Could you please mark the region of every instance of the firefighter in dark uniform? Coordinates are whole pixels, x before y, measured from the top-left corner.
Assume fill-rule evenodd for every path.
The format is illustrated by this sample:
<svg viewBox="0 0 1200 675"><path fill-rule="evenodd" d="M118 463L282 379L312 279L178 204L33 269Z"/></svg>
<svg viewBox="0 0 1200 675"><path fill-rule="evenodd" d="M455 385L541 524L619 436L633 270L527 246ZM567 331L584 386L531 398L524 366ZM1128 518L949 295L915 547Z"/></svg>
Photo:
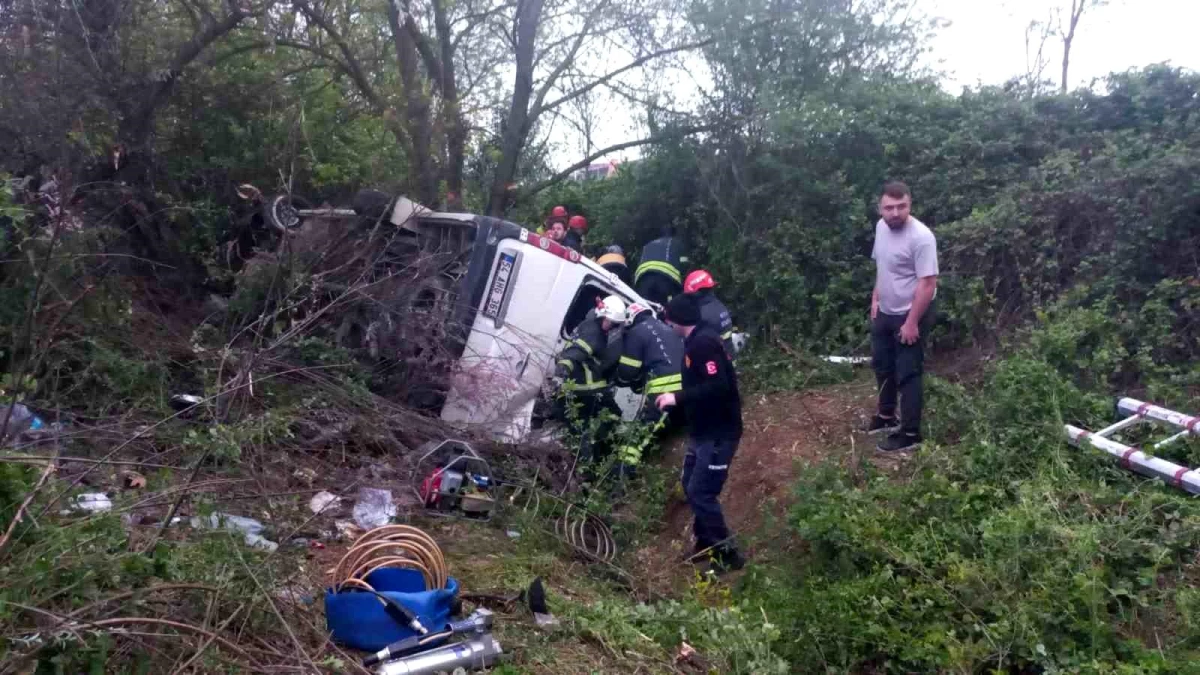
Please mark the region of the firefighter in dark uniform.
<svg viewBox="0 0 1200 675"><path fill-rule="evenodd" d="M640 444L623 446L619 452L621 461L631 467L639 464L644 450L662 432L681 423L682 412L677 408L665 412L658 409L652 401L662 394L681 391L684 348L682 338L656 316L650 308L636 303L629 306L627 314L629 318L622 340L622 350L616 370L617 385L628 386L636 392L644 392L650 402L642 408L642 420L653 425L654 432Z"/></svg>
<svg viewBox="0 0 1200 675"><path fill-rule="evenodd" d="M630 274L623 248L614 244L605 248L603 253L596 261L601 267L614 274L623 282L628 285L632 285Z"/></svg>
<svg viewBox="0 0 1200 675"><path fill-rule="evenodd" d="M717 285L710 273L704 270L696 270L688 275L684 283L684 293L695 295L701 316L700 326L710 329L719 335L731 361L736 361L736 351L734 347L733 338L735 329L731 314L727 308L715 295L712 289Z"/></svg>
<svg viewBox="0 0 1200 675"><path fill-rule="evenodd" d="M685 348L682 388L679 392L661 394L655 402L660 410L680 405L684 410L689 428L689 441L681 478L685 494L694 514L695 545L693 559L705 555L711 557L714 571L718 572L741 568L745 561L735 545L722 513L719 498L742 435L741 401L735 372L718 334L710 328L700 326L700 309L694 295L682 294L672 299L668 307L668 319L674 329L684 338Z"/></svg>
<svg viewBox="0 0 1200 675"><path fill-rule="evenodd" d="M567 231L560 243L566 247L582 253L583 249L583 238L587 232L588 226L586 218L581 215L576 215L569 218Z"/></svg>
<svg viewBox="0 0 1200 675"><path fill-rule="evenodd" d="M609 296L580 324L557 359L555 376L562 381L553 416L567 422L571 431L584 439L580 457L585 461L602 459L609 451L608 438L615 423L620 417L620 410L613 398L609 379L619 359L619 342L610 340L608 332L625 323L626 309L624 301L616 296ZM605 419L605 411L613 414L615 419ZM598 420L597 425L592 425L592 420Z"/></svg>
<svg viewBox="0 0 1200 675"><path fill-rule="evenodd" d="M682 286L682 270L688 261L681 240L676 236L675 227L669 226L664 228L663 235L644 246L634 276L635 289L640 296L665 307L670 298L680 293Z"/></svg>

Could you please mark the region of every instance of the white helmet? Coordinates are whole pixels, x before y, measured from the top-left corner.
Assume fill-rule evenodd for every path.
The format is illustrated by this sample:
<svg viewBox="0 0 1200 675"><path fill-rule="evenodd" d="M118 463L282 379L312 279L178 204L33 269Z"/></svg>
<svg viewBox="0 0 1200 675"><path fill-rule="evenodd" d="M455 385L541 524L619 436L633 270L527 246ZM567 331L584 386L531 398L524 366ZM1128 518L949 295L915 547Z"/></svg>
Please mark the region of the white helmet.
<svg viewBox="0 0 1200 675"><path fill-rule="evenodd" d="M626 314L628 322L632 322L637 316L645 312L653 312L652 307L636 302L628 306Z"/></svg>
<svg viewBox="0 0 1200 675"><path fill-rule="evenodd" d="M615 295L611 295L606 297L596 311L598 317L607 319L616 324L624 324L627 320L627 310L625 302L621 297Z"/></svg>

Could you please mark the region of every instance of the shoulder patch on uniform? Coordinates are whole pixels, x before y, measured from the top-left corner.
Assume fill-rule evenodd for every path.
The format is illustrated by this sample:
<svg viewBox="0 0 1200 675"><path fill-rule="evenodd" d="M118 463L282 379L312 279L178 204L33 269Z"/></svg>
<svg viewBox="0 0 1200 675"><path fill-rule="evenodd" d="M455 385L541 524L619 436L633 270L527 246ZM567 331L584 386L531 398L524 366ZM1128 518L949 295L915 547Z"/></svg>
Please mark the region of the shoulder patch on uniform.
<svg viewBox="0 0 1200 675"><path fill-rule="evenodd" d="M715 361L709 361L706 365L706 370L709 375L716 375L718 371L718 367Z"/></svg>

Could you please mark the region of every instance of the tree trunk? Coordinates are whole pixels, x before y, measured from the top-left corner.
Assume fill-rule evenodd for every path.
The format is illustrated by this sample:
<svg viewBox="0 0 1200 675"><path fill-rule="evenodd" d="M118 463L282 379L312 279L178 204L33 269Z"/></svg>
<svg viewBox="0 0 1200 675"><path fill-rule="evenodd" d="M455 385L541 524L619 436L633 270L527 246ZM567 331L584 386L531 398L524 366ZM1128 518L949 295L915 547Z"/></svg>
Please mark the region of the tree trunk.
<svg viewBox="0 0 1200 675"><path fill-rule="evenodd" d="M467 128L462 116L455 70L453 34L444 3L439 0L432 2L437 40L440 48L440 71L439 75L442 98L442 115L446 138L447 153L444 173L448 194L447 206L452 209L461 209L467 133Z"/></svg>
<svg viewBox="0 0 1200 675"><path fill-rule="evenodd" d="M1069 59L1070 52L1073 35L1064 38L1063 45L1063 54L1061 70L1061 93L1065 95L1068 91L1068 81Z"/></svg>
<svg viewBox="0 0 1200 675"><path fill-rule="evenodd" d="M430 116L430 104L425 82L420 77L417 70L418 54L414 38L406 28L397 0L389 0L388 5L388 17L393 36L400 75L405 94L404 126L407 131L412 172L411 189L416 201L431 208L436 208L440 202L438 186L438 172L432 148L432 124Z"/></svg>
<svg viewBox="0 0 1200 675"><path fill-rule="evenodd" d="M516 71L513 95L501 143L502 155L494 177L489 197L488 214L499 217L506 211L510 186L515 178L521 153L530 130L529 104L532 97L535 44L543 7L543 0L528 0L518 5L515 30Z"/></svg>
<svg viewBox="0 0 1200 675"><path fill-rule="evenodd" d="M1088 0L1072 0L1068 31L1063 36L1063 51L1060 88L1062 94L1068 93L1068 79L1070 52L1078 23L1084 10Z"/></svg>

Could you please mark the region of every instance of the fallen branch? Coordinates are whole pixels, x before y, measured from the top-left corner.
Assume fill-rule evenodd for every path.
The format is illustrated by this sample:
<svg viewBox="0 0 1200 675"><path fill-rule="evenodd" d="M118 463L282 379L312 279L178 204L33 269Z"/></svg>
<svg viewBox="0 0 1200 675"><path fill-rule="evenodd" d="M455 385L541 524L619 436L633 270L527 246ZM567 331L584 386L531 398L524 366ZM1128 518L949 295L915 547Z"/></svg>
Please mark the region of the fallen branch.
<svg viewBox="0 0 1200 675"><path fill-rule="evenodd" d="M0 537L0 551L7 544L17 524L22 521L25 511L36 495L46 482L51 474L56 470L55 463L52 461L47 464L40 477L37 483L18 508L11 522L2 537Z"/></svg>
<svg viewBox="0 0 1200 675"><path fill-rule="evenodd" d="M120 466L135 466L176 470L182 470L186 467L135 461L96 459L73 457L57 457L33 455L4 455L0 457L0 462L19 463L25 463L55 460L66 462L74 462Z"/></svg>
<svg viewBox="0 0 1200 675"><path fill-rule="evenodd" d="M200 584L165 584L124 592L104 598L73 611L66 617L72 619L97 607L119 600L140 594L170 590L201 590L214 593L222 590L212 586Z"/></svg>
<svg viewBox="0 0 1200 675"><path fill-rule="evenodd" d="M175 673L184 673L193 663L197 661L212 644L216 640L217 635L213 634L199 647L194 655L186 662L173 671ZM247 606L243 604L237 607L216 630L224 630L241 612Z"/></svg>
<svg viewBox="0 0 1200 675"><path fill-rule="evenodd" d="M237 654L252 664L258 665L242 648L225 638L203 628L190 624L171 620L148 617L118 617L79 624L71 627L74 630L131 624L151 624L162 625L193 632L210 638Z"/></svg>

